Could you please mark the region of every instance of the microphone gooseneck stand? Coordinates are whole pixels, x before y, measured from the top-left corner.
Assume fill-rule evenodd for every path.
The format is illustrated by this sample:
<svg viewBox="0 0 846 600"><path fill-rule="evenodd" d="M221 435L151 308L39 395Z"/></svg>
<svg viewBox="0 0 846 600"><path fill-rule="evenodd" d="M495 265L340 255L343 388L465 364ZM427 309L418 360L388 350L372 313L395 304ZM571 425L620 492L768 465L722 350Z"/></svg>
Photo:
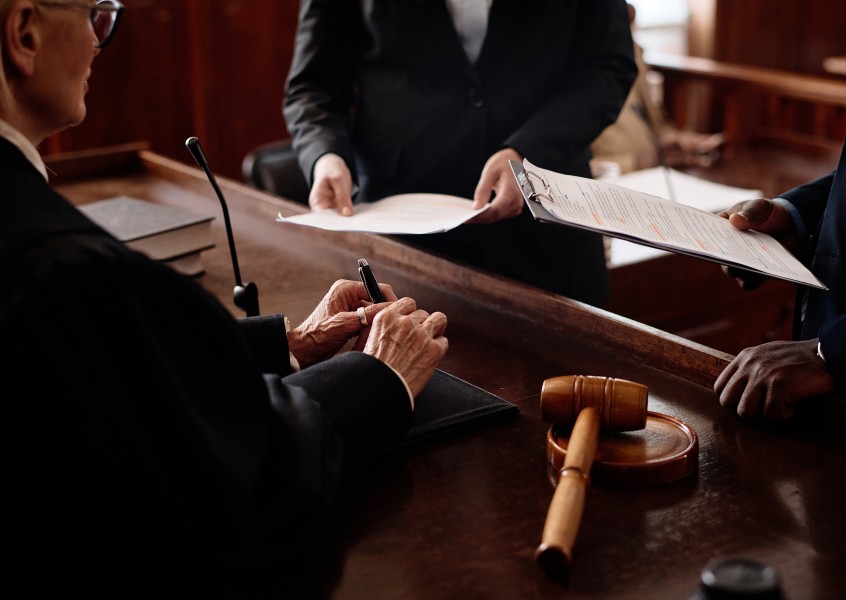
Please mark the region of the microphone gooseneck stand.
<svg viewBox="0 0 846 600"><path fill-rule="evenodd" d="M668 190L669 199L675 202L678 200L671 180L671 170L666 161L666 155L662 144L647 114L641 106L634 104L630 107L645 125L657 154L658 160L664 174Z"/></svg>
<svg viewBox="0 0 846 600"><path fill-rule="evenodd" d="M259 316L258 288L252 281L244 285L241 278L236 249L227 204L205 157L197 137L193 136L187 139L185 144L197 163L204 171L219 199L223 214L235 279L234 296L234 304L245 312L247 316Z"/></svg>

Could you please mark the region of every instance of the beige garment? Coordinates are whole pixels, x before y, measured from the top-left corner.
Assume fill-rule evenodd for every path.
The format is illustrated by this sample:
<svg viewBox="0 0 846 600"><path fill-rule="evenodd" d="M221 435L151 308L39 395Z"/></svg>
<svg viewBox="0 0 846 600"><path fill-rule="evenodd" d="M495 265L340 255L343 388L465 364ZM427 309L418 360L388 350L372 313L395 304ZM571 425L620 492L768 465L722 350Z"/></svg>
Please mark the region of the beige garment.
<svg viewBox="0 0 846 600"><path fill-rule="evenodd" d="M638 68L638 75L616 122L605 129L591 146L594 160L619 163L622 174L657 164L657 153L654 139L663 137L667 129L672 128L661 108L652 101L647 75L649 68L643 60L643 50L635 44L634 53ZM638 112L638 107L651 123L652 132Z"/></svg>

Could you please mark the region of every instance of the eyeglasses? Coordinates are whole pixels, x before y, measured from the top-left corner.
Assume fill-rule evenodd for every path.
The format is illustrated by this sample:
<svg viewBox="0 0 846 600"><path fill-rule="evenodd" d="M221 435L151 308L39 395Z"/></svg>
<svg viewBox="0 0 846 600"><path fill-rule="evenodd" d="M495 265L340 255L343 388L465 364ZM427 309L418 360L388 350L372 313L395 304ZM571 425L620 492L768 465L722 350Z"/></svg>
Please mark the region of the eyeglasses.
<svg viewBox="0 0 846 600"><path fill-rule="evenodd" d="M118 22L125 6L117 0L98 0L93 4L86 2L64 2L37 0L38 4L45 7L62 8L79 8L91 11L90 19L93 29L98 41L95 48L104 48L111 42Z"/></svg>

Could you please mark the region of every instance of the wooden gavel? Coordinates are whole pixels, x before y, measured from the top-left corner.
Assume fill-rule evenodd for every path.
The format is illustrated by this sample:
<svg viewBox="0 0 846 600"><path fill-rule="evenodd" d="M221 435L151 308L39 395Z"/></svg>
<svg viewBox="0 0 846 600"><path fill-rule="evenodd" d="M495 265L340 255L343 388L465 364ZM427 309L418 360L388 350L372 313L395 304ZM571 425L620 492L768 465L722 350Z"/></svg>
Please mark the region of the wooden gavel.
<svg viewBox="0 0 846 600"><path fill-rule="evenodd" d="M572 550L580 524L590 480L590 472L599 439L600 430L617 432L643 429L646 425L648 396L646 386L627 380L593 376L561 376L544 380L540 399L542 420L556 426L573 426L563 466L558 475L558 482L549 507L540 543L535 553L535 560L546 571L554 575L561 575L572 561Z"/></svg>

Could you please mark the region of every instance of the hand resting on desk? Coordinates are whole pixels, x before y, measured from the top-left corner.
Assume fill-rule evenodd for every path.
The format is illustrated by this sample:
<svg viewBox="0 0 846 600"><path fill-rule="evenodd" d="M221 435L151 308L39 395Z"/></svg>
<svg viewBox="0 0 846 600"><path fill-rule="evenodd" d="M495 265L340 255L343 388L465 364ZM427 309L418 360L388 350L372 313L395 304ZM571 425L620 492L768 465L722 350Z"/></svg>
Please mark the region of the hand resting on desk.
<svg viewBox="0 0 846 600"><path fill-rule="evenodd" d="M834 386L831 374L827 371L825 362L816 354L818 339L798 341L776 341L742 350L717 379L714 386L722 406L736 411L740 417L785 420L790 418L796 413L796 403L803 399L822 395L834 391Z"/></svg>
<svg viewBox="0 0 846 600"><path fill-rule="evenodd" d="M722 406L736 411L741 417L786 420L795 415L797 401L834 391L833 380L823 360L817 353L818 338L800 341L776 341L744 349L736 356L715 381L714 387ZM797 232L792 217L785 207L768 199L756 199L736 204L720 214L741 230L754 229L771 235L792 252L797 245ZM742 288L748 290L757 288L766 278L749 272L724 266L722 271L738 280Z"/></svg>

